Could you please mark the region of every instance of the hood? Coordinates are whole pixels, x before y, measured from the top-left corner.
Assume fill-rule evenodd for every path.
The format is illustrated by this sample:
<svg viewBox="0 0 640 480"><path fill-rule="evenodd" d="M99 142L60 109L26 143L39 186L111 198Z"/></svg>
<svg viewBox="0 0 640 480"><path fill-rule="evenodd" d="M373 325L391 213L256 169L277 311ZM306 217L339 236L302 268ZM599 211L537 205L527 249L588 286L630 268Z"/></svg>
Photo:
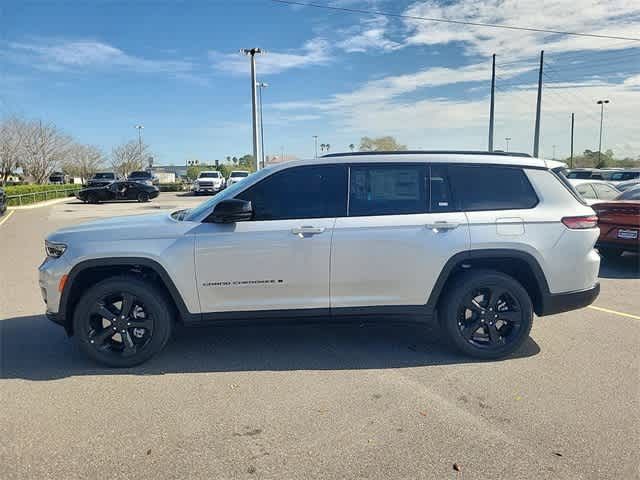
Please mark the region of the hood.
<svg viewBox="0 0 640 480"><path fill-rule="evenodd" d="M169 238L175 238L183 235L194 226L192 222L183 222L172 219L167 211L153 214L124 216L93 221L57 230L48 236L47 240L54 242L60 242L70 244L76 241L85 242L90 242L94 241L107 242L122 240L139 240Z"/></svg>

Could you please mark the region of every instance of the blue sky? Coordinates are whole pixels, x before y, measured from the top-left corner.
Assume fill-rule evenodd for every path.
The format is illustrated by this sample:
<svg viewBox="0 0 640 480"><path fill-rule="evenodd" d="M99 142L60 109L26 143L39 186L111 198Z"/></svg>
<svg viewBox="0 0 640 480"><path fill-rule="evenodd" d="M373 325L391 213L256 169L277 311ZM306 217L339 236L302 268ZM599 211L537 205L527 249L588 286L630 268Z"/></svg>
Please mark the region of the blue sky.
<svg viewBox="0 0 640 480"><path fill-rule="evenodd" d="M263 0L168 2L152 1L38 2L5 0L0 11L3 30L0 40L0 115L16 114L53 122L80 142L99 146L107 155L113 146L136 137L135 124L144 124L144 138L161 164L181 164L187 159L209 160L251 152L250 93L247 59L238 53L239 48L258 46L268 52L258 59L259 79L270 84L264 93L265 147L267 154L285 152L302 158L313 156L313 134L339 152L366 135L393 135L411 148L486 148L490 54L498 54L498 86L496 106L496 148L504 148L504 137L511 137L511 150L532 151L537 52L544 47L548 61L542 123L542 151L547 157L568 155L569 113L576 112L576 150L597 149L599 111L594 102L600 97L612 100L606 111L604 148L612 148L620 155L640 156L640 42L549 35L453 25L287 6ZM634 0L582 0L547 2L542 10L537 2L521 0L401 1L317 0L321 3L415 15L635 37L640 37L640 4Z"/></svg>

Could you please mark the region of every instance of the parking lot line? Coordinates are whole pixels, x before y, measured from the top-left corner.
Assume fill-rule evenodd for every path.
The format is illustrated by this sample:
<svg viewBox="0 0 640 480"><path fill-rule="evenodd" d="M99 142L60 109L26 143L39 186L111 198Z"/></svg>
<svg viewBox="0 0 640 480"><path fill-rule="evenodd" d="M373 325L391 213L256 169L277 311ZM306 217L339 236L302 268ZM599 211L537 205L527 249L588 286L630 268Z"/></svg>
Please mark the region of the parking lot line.
<svg viewBox="0 0 640 480"><path fill-rule="evenodd" d="M588 308L616 315L634 319L639 320L640 320L640 316L630 314L613 310L608 309L592 305L591 304Z"/></svg>
<svg viewBox="0 0 640 480"><path fill-rule="evenodd" d="M0 226L6 222L15 212L12 210L11 210L3 217L5 218L0 219Z"/></svg>

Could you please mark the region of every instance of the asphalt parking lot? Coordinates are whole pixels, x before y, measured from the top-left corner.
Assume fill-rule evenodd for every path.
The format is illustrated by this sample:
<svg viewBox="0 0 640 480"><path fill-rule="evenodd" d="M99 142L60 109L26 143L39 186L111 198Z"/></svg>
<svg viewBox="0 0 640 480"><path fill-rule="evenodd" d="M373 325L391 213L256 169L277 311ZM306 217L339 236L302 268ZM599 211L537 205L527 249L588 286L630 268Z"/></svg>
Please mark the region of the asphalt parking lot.
<svg viewBox="0 0 640 480"><path fill-rule="evenodd" d="M204 199L165 192L154 202L87 205L72 200L36 209L16 211L0 225L0 479L27 478L200 478L204 479L261 478L545 479L631 479L640 476L640 269L638 256L627 256L601 266L602 293L591 308L535 320L530 340L514 357L494 362L476 362L449 352L434 331L413 326L381 325L215 328L180 331L164 352L141 367L125 370L102 369L86 359L60 329L45 319L35 270L43 258L43 236L57 228L97 218L191 207Z"/></svg>

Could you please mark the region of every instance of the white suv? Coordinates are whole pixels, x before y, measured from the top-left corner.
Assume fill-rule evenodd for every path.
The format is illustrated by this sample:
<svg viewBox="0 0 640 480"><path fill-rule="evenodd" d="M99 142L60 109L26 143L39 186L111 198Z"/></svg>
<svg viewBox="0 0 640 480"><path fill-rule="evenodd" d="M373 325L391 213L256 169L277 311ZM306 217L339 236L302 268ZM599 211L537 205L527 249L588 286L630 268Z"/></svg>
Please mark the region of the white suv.
<svg viewBox="0 0 640 480"><path fill-rule="evenodd" d="M193 182L192 191L197 195L203 193L216 193L223 189L225 185L223 175L218 171L201 171L199 174L197 179Z"/></svg>
<svg viewBox="0 0 640 480"><path fill-rule="evenodd" d="M247 171L243 170L235 170L231 172L230 172L229 176L227 180L227 186L229 186L233 185L233 184L243 180L251 174Z"/></svg>
<svg viewBox="0 0 640 480"><path fill-rule="evenodd" d="M516 350L529 336L534 311L539 317L589 305L600 292L597 281L600 259L593 247L598 235L597 218L566 181L543 161L524 155L451 152L408 152L400 153L334 154L317 159L271 166L234 185L192 210L145 216L123 217L65 228L50 235L46 241L47 258L40 268L40 284L50 318L74 334L81 348L94 359L110 366L129 366L141 363L165 347L175 323L190 325L264 318L321 321L369 316L388 321L438 322L449 341L463 353L482 358L499 358Z"/></svg>

